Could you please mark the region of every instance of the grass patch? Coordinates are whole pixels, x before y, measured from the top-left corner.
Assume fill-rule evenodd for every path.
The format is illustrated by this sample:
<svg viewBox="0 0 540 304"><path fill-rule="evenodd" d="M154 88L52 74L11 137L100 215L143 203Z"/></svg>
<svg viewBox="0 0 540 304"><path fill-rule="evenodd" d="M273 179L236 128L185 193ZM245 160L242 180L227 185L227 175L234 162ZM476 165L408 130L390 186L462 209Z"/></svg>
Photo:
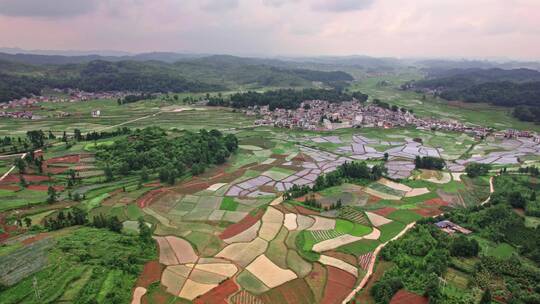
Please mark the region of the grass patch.
<svg viewBox="0 0 540 304"><path fill-rule="evenodd" d="M296 247L298 249L298 253L305 259L309 261L314 262L318 261L320 254L312 251L312 249L316 242L314 238L311 234L306 231L303 231L298 234L295 241Z"/></svg>
<svg viewBox="0 0 540 304"><path fill-rule="evenodd" d="M392 222L378 227L381 233L381 235L379 239L380 242L384 243L390 240L402 231L406 226L406 225L400 222L394 221Z"/></svg>
<svg viewBox="0 0 540 304"><path fill-rule="evenodd" d="M362 236L369 234L372 230L372 228L367 226L341 219L337 219L336 222L336 226L335 230L339 233L342 234L348 234L359 237Z"/></svg>
<svg viewBox="0 0 540 304"><path fill-rule="evenodd" d="M269 289L265 286L263 282L262 282L256 277L248 271L244 269L238 276L236 280L241 287L250 292L254 294L261 294Z"/></svg>
<svg viewBox="0 0 540 304"><path fill-rule="evenodd" d="M525 226L531 228L537 228L540 224L540 218L537 217L527 216L525 218Z"/></svg>
<svg viewBox="0 0 540 304"><path fill-rule="evenodd" d="M407 224L414 222L422 218L420 215L412 211L404 209L400 209L393 212L388 215L387 218L392 219L392 220Z"/></svg>
<svg viewBox="0 0 540 304"><path fill-rule="evenodd" d="M238 207L239 203L234 200L234 198L230 197L224 197L222 201L220 206L220 210L232 211L236 211Z"/></svg>
<svg viewBox="0 0 540 304"><path fill-rule="evenodd" d="M359 240L361 241L354 242L340 247L336 249L339 253L340 252L353 255L357 257L374 251L380 244L380 242L376 240Z"/></svg>

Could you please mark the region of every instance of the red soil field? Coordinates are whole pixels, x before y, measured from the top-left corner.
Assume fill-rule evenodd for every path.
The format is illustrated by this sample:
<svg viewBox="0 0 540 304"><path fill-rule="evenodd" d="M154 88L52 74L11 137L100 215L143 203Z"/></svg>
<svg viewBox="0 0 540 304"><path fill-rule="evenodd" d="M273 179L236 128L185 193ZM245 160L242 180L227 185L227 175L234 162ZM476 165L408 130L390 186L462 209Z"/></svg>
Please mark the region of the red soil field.
<svg viewBox="0 0 540 304"><path fill-rule="evenodd" d="M0 234L0 242L1 242L9 238L11 233L17 231L19 227L11 225L7 225L4 216L3 217L0 213L0 226L4 231L4 233Z"/></svg>
<svg viewBox="0 0 540 304"><path fill-rule="evenodd" d="M194 304L228 304L228 298L233 294L239 290L239 289L235 282L231 279L227 279L227 280L205 294L194 300Z"/></svg>
<svg viewBox="0 0 540 304"><path fill-rule="evenodd" d="M29 245L40 240L42 240L50 236L49 235L48 233L41 233L37 235L29 238L22 241L23 245Z"/></svg>
<svg viewBox="0 0 540 304"><path fill-rule="evenodd" d="M381 198L371 195L369 195L367 203L368 205L370 204L374 204L378 203L381 199Z"/></svg>
<svg viewBox="0 0 540 304"><path fill-rule="evenodd" d="M20 187L15 185L0 185L0 189L5 190L16 191L20 190Z"/></svg>
<svg viewBox="0 0 540 304"><path fill-rule="evenodd" d="M356 277L347 272L337 268L331 266L327 266L328 272L328 276L323 299L322 300L322 304L334 304L341 303L347 297L354 287L356 281Z"/></svg>
<svg viewBox="0 0 540 304"><path fill-rule="evenodd" d="M226 228L219 236L222 239L227 239L232 237L246 230L256 223L256 222L262 218L263 214L264 213L260 211L254 216L253 216L249 214L245 217L239 222L231 225Z"/></svg>
<svg viewBox="0 0 540 304"><path fill-rule="evenodd" d="M174 298L174 296L173 296L166 291L165 290L163 286L159 286L161 287L159 289L154 291L150 296L148 293L144 295L140 302L143 304L158 304L175 303Z"/></svg>
<svg viewBox="0 0 540 304"><path fill-rule="evenodd" d="M278 205L272 206L276 209L280 211L285 214L290 213L290 212L284 205L280 204Z"/></svg>
<svg viewBox="0 0 540 304"><path fill-rule="evenodd" d="M47 192L49 187L48 185L29 185L27 188L27 189L35 191L40 191ZM53 188L57 191L63 191L65 188L62 186L53 186Z"/></svg>
<svg viewBox="0 0 540 304"><path fill-rule="evenodd" d="M311 199L313 197L318 201L323 198L319 193L310 193L298 198L296 198L297 201L304 202L308 199Z"/></svg>
<svg viewBox="0 0 540 304"><path fill-rule="evenodd" d="M231 297L231 303L236 304L264 304L262 300L259 297L252 294L245 290L243 290Z"/></svg>
<svg viewBox="0 0 540 304"><path fill-rule="evenodd" d="M421 209L413 209L412 211L424 217L430 217L438 215L444 212L436 208L423 208Z"/></svg>
<svg viewBox="0 0 540 304"><path fill-rule="evenodd" d="M328 256L336 258L350 264L354 266L356 266L358 261L356 257L352 255L341 252L340 252L333 250L329 250L331 251L327 251L323 252L323 254Z"/></svg>
<svg viewBox="0 0 540 304"><path fill-rule="evenodd" d="M309 155L302 153L300 153L292 159L292 161L297 162L314 162L313 157L312 159Z"/></svg>
<svg viewBox="0 0 540 304"><path fill-rule="evenodd" d="M35 175L30 175L24 174L23 176L26 181L29 182L37 182L48 181L50 177L45 176ZM6 177L1 183L4 184L19 183L20 179L18 174L11 174L7 176Z"/></svg>
<svg viewBox="0 0 540 304"><path fill-rule="evenodd" d="M292 304L310 304L314 303L314 299L313 294L308 284L302 279L296 279L291 281L277 287L261 295L261 299L262 299L264 303L275 304L273 303Z"/></svg>
<svg viewBox="0 0 540 304"><path fill-rule="evenodd" d="M52 158L49 159L45 161L46 164L63 163L78 163L80 160L80 156L78 155L67 155L67 156Z"/></svg>
<svg viewBox="0 0 540 304"><path fill-rule="evenodd" d="M388 207L383 207L385 208L374 210L373 212L377 214L385 217L389 215L391 213L397 210L396 208Z"/></svg>
<svg viewBox="0 0 540 304"><path fill-rule="evenodd" d="M144 208L149 206L153 201L155 199L161 194L170 190L163 188L159 189L158 189L150 191L137 200L137 203L140 208Z"/></svg>
<svg viewBox="0 0 540 304"><path fill-rule="evenodd" d="M43 152L42 150L36 150L38 151L34 151L34 158L38 158L42 157L44 153Z"/></svg>
<svg viewBox="0 0 540 304"><path fill-rule="evenodd" d="M429 303L429 299L407 291L403 289L401 289L393 296L390 302L390 304L427 304Z"/></svg>
<svg viewBox="0 0 540 304"><path fill-rule="evenodd" d="M424 202L424 205L429 206L433 206L437 207L444 206L448 206L449 204L449 203L439 198L435 198Z"/></svg>
<svg viewBox="0 0 540 304"><path fill-rule="evenodd" d="M145 187L160 187L162 184L159 182L155 182L153 183L149 183L142 185Z"/></svg>
<svg viewBox="0 0 540 304"><path fill-rule="evenodd" d="M54 174L58 174L66 172L69 168L70 167L51 167L53 166L44 168L44 172Z"/></svg>
<svg viewBox="0 0 540 304"><path fill-rule="evenodd" d="M369 264L373 256L373 253L371 252L369 253L368 253L358 257L358 263L361 269L365 270L366 271L368 270Z"/></svg>
<svg viewBox="0 0 540 304"><path fill-rule="evenodd" d="M297 212L303 215L319 215L319 212L314 211L301 206L295 206Z"/></svg>
<svg viewBox="0 0 540 304"><path fill-rule="evenodd" d="M200 191L207 189L211 184L210 182L197 180L192 180L191 182L184 184L179 187L175 188L176 189L180 192L184 194L193 194Z"/></svg>
<svg viewBox="0 0 540 304"><path fill-rule="evenodd" d="M140 287L148 288L152 283L160 281L161 275L163 268L161 264L157 261L150 261L144 265L143 271L140 275L135 286Z"/></svg>

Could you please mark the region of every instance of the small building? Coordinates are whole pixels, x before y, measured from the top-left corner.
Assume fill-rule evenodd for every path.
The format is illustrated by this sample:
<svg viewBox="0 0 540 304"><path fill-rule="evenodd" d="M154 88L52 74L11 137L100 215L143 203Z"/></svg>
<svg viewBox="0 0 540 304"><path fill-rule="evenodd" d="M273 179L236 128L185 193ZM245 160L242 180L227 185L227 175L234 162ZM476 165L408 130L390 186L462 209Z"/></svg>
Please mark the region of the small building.
<svg viewBox="0 0 540 304"><path fill-rule="evenodd" d="M443 220L434 224L443 231L449 234L453 234L457 232L467 235L472 233L473 232L456 224L452 222L447 220Z"/></svg>
<svg viewBox="0 0 540 304"><path fill-rule="evenodd" d="M95 118L100 117L101 113L100 110L93 110L91 113L92 117Z"/></svg>

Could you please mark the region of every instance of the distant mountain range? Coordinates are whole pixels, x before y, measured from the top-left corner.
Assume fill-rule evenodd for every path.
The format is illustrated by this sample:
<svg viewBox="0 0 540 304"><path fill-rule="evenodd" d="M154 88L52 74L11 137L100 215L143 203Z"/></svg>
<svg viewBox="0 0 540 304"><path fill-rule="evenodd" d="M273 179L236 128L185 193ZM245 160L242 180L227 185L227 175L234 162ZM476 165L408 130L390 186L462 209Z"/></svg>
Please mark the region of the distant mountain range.
<svg viewBox="0 0 540 304"><path fill-rule="evenodd" d="M88 91L190 92L201 92L240 89L244 90L268 87L310 87L322 85L330 87L343 87L346 82L354 80L353 76L336 68L326 66L319 69L309 69L298 63L267 59L245 58L223 55L212 56L150 53L125 57L107 57L95 55L73 56L21 54L0 54L0 101L6 101L36 93L45 87L66 88L76 88Z"/></svg>
<svg viewBox="0 0 540 304"><path fill-rule="evenodd" d="M482 69L494 68L511 69L524 68L540 70L540 62L507 60L502 61L455 59L400 59L387 57L381 58L366 56L355 55L353 56L328 56L294 57L281 56L275 57L248 57L228 56L255 61L260 64L265 64L273 66L286 66L293 64L306 68L325 70L339 68L361 68L365 70L391 70L397 67L412 66L429 69L440 69L444 70L455 69L484 68ZM19 48L0 48L0 60L6 60L32 64L62 64L87 63L94 60L117 61L160 61L170 63L190 59L209 57L215 56L215 54L208 54L165 52L132 53L128 52L109 50L81 51L71 50L27 50Z"/></svg>

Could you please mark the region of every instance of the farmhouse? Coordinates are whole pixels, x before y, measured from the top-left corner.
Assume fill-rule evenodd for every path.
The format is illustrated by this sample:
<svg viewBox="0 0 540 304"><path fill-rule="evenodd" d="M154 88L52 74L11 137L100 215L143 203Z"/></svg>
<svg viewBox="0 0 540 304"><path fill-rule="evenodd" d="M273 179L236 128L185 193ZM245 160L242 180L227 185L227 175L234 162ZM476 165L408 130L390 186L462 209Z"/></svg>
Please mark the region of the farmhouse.
<svg viewBox="0 0 540 304"><path fill-rule="evenodd" d="M100 117L101 113L100 110L93 110L91 113L91 114L93 118L97 118Z"/></svg>
<svg viewBox="0 0 540 304"><path fill-rule="evenodd" d="M473 232L460 226L450 221L446 220L438 222L434 224L443 231L449 234L453 234L457 232L467 235Z"/></svg>

